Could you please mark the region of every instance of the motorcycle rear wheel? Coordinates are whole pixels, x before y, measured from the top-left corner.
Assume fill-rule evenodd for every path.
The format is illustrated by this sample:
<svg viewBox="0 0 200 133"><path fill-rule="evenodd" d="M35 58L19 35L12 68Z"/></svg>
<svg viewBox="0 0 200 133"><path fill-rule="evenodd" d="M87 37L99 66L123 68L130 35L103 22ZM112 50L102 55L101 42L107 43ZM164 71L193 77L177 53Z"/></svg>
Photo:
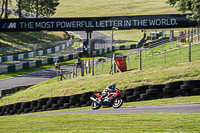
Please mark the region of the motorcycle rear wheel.
<svg viewBox="0 0 200 133"><path fill-rule="evenodd" d="M123 102L124 101L120 98L116 98L113 104L113 108L116 108L114 109L119 108L122 106Z"/></svg>
<svg viewBox="0 0 200 133"><path fill-rule="evenodd" d="M98 102L93 101L91 104L91 108L94 110L96 110L100 108L101 106L101 104L96 103Z"/></svg>

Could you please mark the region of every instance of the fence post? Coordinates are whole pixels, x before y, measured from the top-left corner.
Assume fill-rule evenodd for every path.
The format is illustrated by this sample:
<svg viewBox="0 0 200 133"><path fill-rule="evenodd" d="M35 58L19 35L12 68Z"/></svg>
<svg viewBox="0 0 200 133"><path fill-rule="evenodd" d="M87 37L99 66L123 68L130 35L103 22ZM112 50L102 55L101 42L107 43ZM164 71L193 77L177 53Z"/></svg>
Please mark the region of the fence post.
<svg viewBox="0 0 200 133"><path fill-rule="evenodd" d="M189 53L188 56L189 54L188 61L191 62L191 41L189 44Z"/></svg>
<svg viewBox="0 0 200 133"><path fill-rule="evenodd" d="M61 69L60 71L60 81L62 81L63 75L63 71Z"/></svg>
<svg viewBox="0 0 200 133"><path fill-rule="evenodd" d="M86 68L86 75L88 72L88 61L85 61L86 66L85 64Z"/></svg>
<svg viewBox="0 0 200 133"><path fill-rule="evenodd" d="M194 34L193 29L192 27L191 36L191 41L193 44L193 32Z"/></svg>
<svg viewBox="0 0 200 133"><path fill-rule="evenodd" d="M72 76L74 78L74 68L72 69ZM77 69L76 69L76 74L77 74ZM76 67L77 68L77 67ZM70 76L71 77L71 76Z"/></svg>
<svg viewBox="0 0 200 133"><path fill-rule="evenodd" d="M140 50L139 55L139 70L142 70L142 50Z"/></svg>
<svg viewBox="0 0 200 133"><path fill-rule="evenodd" d="M188 31L188 44L190 41L190 28Z"/></svg>
<svg viewBox="0 0 200 133"><path fill-rule="evenodd" d="M84 74L84 61L81 61L81 75L83 78Z"/></svg>
<svg viewBox="0 0 200 133"><path fill-rule="evenodd" d="M90 59L88 64L89 68L89 73L91 73L91 66Z"/></svg>
<svg viewBox="0 0 200 133"><path fill-rule="evenodd" d="M94 57L92 57L92 76L94 76Z"/></svg>
<svg viewBox="0 0 200 133"><path fill-rule="evenodd" d="M59 81L59 71L57 69L57 81Z"/></svg>
<svg viewBox="0 0 200 133"><path fill-rule="evenodd" d="M185 29L184 38L184 43L186 43L187 36L185 35L187 35L187 31Z"/></svg>
<svg viewBox="0 0 200 133"><path fill-rule="evenodd" d="M114 62L116 59L116 55L114 53L113 56L113 73L116 73L116 64Z"/></svg>

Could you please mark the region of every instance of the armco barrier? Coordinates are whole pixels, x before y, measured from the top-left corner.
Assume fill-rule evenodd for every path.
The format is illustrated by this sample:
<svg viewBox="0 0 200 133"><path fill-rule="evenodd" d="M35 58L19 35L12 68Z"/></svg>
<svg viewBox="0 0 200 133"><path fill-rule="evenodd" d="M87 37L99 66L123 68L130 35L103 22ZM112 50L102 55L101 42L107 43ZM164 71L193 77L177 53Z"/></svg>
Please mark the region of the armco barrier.
<svg viewBox="0 0 200 133"><path fill-rule="evenodd" d="M36 61L30 61L29 64L30 69L31 68L36 67Z"/></svg>
<svg viewBox="0 0 200 133"><path fill-rule="evenodd" d="M42 61L40 60L36 60L35 64L37 68L38 67L42 65Z"/></svg>
<svg viewBox="0 0 200 133"><path fill-rule="evenodd" d="M21 60L25 58L32 58L36 56L41 56L47 54L49 54L57 52L61 50L63 50L67 48L73 44L73 42L78 41L80 41L80 39L74 39L76 40L71 41L73 40L67 40L56 42L50 43L55 45L50 47L52 48L40 49L38 49L34 50L33 46L32 49L35 51L30 52L27 51L23 53L19 53L10 55L5 55L0 57L0 63L10 61L16 61ZM56 45L58 46L55 46Z"/></svg>
<svg viewBox="0 0 200 133"><path fill-rule="evenodd" d="M14 65L10 66L1 66L0 73L1 74L11 72L18 71L30 68L37 67L44 65L52 64L55 63L58 58L61 62L64 61L75 59L79 56L82 56L82 53L78 53L74 54L70 54L58 57L53 57L55 58L50 57L46 59L40 60L35 60L27 62L22 63L21 65L19 64ZM113 51L119 50L130 49L134 49L136 48L136 44L130 44L132 45L117 46L113 46ZM110 48L106 48L98 50L92 52L92 56L97 56L105 54L111 52ZM37 54L37 51L33 52L31 52L24 54L25 58L29 58L34 57L35 54ZM2 60L5 58L0 57ZM46 49L49 50L50 52L50 49Z"/></svg>
<svg viewBox="0 0 200 133"><path fill-rule="evenodd" d="M134 88L126 89L127 90L122 90L124 103L125 102L131 102L135 101L148 100L155 99L172 97L181 96L187 96L200 95L200 80L188 80L186 81L177 81L165 84L153 85L145 85ZM41 111L45 111L59 109L63 109L81 107L90 106L92 101L91 102L90 97L94 95L96 93L101 93L99 92L86 92L86 93L69 96L54 97L46 98L40 98L42 99L27 102L11 104L9 105L0 106L0 116L6 115L10 115L28 113L36 112ZM11 90L7 90L4 94L11 92L13 91Z"/></svg>
<svg viewBox="0 0 200 133"><path fill-rule="evenodd" d="M23 68L22 64L16 64L15 66L15 70L18 71L23 70Z"/></svg>
<svg viewBox="0 0 200 133"><path fill-rule="evenodd" d="M15 65L9 65L8 68L8 72L15 72L16 70L16 69Z"/></svg>
<svg viewBox="0 0 200 133"><path fill-rule="evenodd" d="M24 63L23 64L23 69L27 69L30 68L29 63L30 62L26 62Z"/></svg>

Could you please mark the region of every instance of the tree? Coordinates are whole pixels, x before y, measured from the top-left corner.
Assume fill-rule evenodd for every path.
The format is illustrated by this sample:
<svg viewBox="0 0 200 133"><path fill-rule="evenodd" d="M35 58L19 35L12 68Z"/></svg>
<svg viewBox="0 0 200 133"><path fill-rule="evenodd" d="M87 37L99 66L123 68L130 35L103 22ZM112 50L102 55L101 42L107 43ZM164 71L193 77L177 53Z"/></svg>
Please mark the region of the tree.
<svg viewBox="0 0 200 133"><path fill-rule="evenodd" d="M44 16L49 17L55 14L56 8L59 4L59 0L41 0L39 1L39 5L40 7L38 9L39 15L40 15Z"/></svg>
<svg viewBox="0 0 200 133"><path fill-rule="evenodd" d="M38 18L38 16L44 16L49 17L55 14L56 8L59 4L59 0L15 0L17 1L17 5L19 14L20 16L20 12L23 11L27 13L31 13L36 15L36 18Z"/></svg>
<svg viewBox="0 0 200 133"><path fill-rule="evenodd" d="M5 19L6 18L7 19L9 15L8 8L8 4L11 4L12 3L11 0L1 0L0 4L2 9L2 11L0 15L0 18L3 18L3 14Z"/></svg>
<svg viewBox="0 0 200 133"><path fill-rule="evenodd" d="M193 13L187 17L189 17L189 18L193 20L200 21L200 0L168 0L167 3L176 8L178 9L176 10L183 12L183 13L188 12Z"/></svg>

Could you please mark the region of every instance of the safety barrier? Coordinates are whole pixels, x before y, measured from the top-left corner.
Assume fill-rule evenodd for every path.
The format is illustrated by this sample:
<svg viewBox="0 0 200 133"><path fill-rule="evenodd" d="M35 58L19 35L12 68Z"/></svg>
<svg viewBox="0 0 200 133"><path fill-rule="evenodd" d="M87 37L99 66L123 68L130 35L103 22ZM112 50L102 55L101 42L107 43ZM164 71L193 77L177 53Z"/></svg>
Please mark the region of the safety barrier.
<svg viewBox="0 0 200 133"><path fill-rule="evenodd" d="M96 93L101 93L99 92L86 92L82 94L77 94L69 96L54 97L42 98L40 99L27 102L21 102L13 104L6 105L4 106L0 106L0 116L9 115L20 114L37 112L41 111L45 111L61 109L66 109L70 108L83 107L90 106L92 101L91 102L90 97L94 95ZM170 98L178 96L187 96L200 95L200 80L188 80L186 81L177 81L169 83L156 85L145 85L134 88L126 89L127 90L122 90L124 103L125 102L132 102L137 101L148 100L164 98Z"/></svg>
<svg viewBox="0 0 200 133"><path fill-rule="evenodd" d="M64 61L71 60L77 58L79 55L80 57L82 53L77 53L75 54L69 54L62 56L56 57L52 58L54 57L49 57L45 59L29 61L27 62L20 63L13 65L9 65L1 66L0 73L1 74L5 73L14 72L30 68L37 67L41 66L55 63L58 58L61 62ZM132 44L130 45L114 46L113 47L113 51L121 50L136 49L136 44ZM111 52L110 48L109 47L107 48L96 50L92 52L92 56L97 56L105 54ZM27 54L31 55L30 56L34 55L34 52L31 52Z"/></svg>
<svg viewBox="0 0 200 133"><path fill-rule="evenodd" d="M5 62L11 61L15 61L22 60L26 58L32 58L38 56L42 56L47 54L51 54L56 52L60 52L58 51L66 49L71 46L72 46L74 42L79 41L80 41L80 39L76 39L74 40L67 40L63 41L55 42L56 43L54 44L58 46L52 46L52 47L44 49L38 49L36 50L32 49L35 51L31 51L27 52L29 51L23 53L19 53L10 55L1 56L0 59L0 63ZM54 43L50 43L53 45ZM34 44L36 45L35 47L38 45Z"/></svg>

